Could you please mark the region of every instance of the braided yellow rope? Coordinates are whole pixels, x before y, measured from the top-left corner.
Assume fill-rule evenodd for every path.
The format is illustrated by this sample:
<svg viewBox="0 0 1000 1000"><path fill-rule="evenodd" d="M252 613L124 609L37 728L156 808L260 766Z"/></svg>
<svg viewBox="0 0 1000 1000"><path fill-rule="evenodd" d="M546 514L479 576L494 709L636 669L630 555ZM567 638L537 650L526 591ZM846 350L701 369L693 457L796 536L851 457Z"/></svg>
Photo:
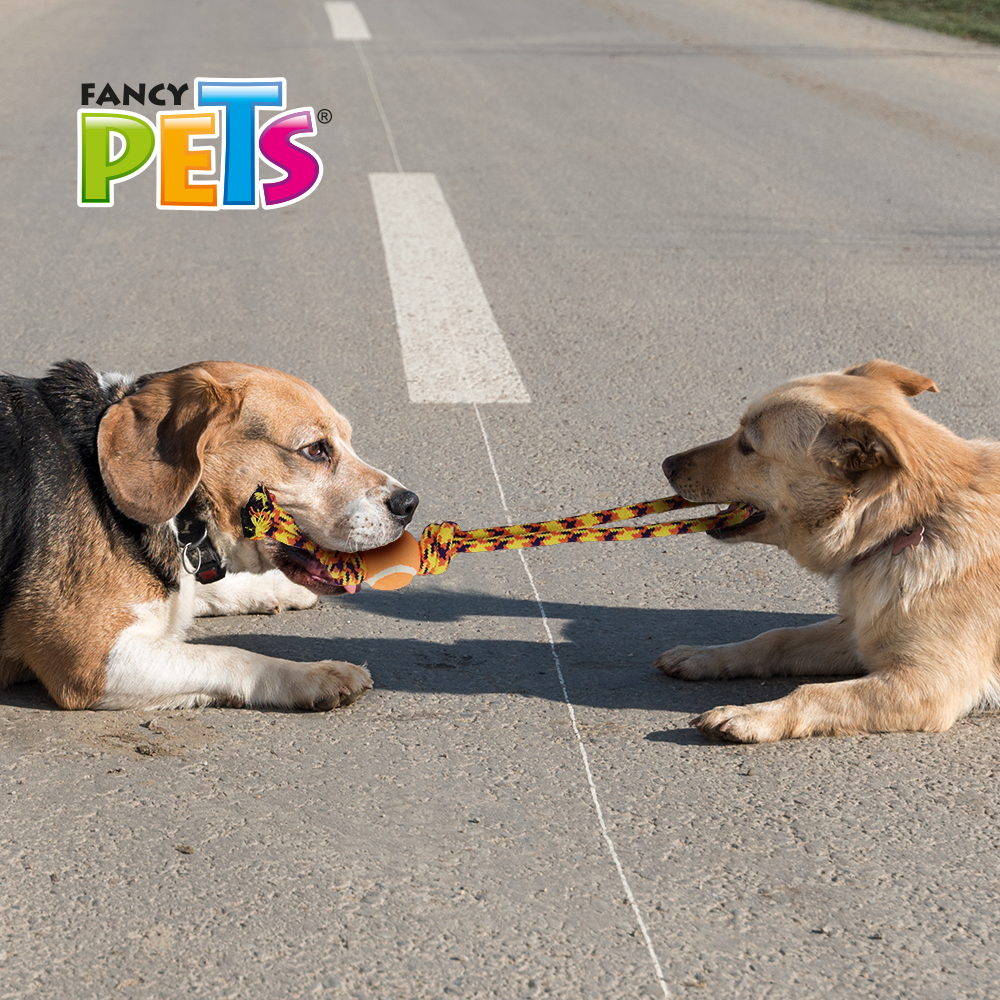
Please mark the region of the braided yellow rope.
<svg viewBox="0 0 1000 1000"><path fill-rule="evenodd" d="M444 572L453 556L461 552L483 552L560 544L565 542L610 541L670 536L733 526L745 521L756 512L750 505L741 504L712 516L642 525L612 525L616 522L679 509L704 505L678 496L665 498L552 521L486 528L464 531L454 521L427 525L419 540L419 564L412 567L418 575L436 575ZM320 562L335 584L354 590L368 576L368 562L389 546L367 552L341 553L323 549L302 535L290 514L277 504L273 495L261 484L242 510L244 535L251 539L271 538L281 543L307 552Z"/></svg>

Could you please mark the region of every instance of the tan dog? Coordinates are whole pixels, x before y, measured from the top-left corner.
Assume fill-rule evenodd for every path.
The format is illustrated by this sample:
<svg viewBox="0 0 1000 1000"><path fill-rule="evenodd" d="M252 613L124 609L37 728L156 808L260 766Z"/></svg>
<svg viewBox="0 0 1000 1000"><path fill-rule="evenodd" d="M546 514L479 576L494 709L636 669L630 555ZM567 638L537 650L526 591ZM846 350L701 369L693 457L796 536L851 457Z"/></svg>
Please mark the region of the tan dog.
<svg viewBox="0 0 1000 1000"><path fill-rule="evenodd" d="M806 685L773 702L716 708L691 721L709 737L760 743L792 737L898 731L942 731L973 708L1000 701L1000 535L996 530L1000 499L1000 445L991 441L966 441L914 409L905 398L937 387L929 378L886 361L876 360L848 371L805 377L778 388L751 405L733 436L665 459L663 466L671 485L686 498L718 503L745 500L761 511L761 517L711 534L726 541L758 541L787 550L804 568L833 578L839 589L840 617L813 626L770 631L746 642L704 647L679 646L660 655L655 665L666 674L687 679L813 675L865 675L852 680Z"/></svg>
<svg viewBox="0 0 1000 1000"><path fill-rule="evenodd" d="M61 707L106 709L192 706L211 703L326 709L351 702L372 685L367 669L345 662L298 663L236 648L182 642L193 615L259 612L314 605L317 593L342 592L313 557L272 540L250 541L243 536L240 511L260 482L267 486L308 537L324 548L353 552L396 540L412 516L418 499L395 480L361 461L351 447L351 426L311 385L276 370L225 362L208 362L137 379L97 372L78 362L65 362L40 379L0 378L0 687L34 674Z"/></svg>

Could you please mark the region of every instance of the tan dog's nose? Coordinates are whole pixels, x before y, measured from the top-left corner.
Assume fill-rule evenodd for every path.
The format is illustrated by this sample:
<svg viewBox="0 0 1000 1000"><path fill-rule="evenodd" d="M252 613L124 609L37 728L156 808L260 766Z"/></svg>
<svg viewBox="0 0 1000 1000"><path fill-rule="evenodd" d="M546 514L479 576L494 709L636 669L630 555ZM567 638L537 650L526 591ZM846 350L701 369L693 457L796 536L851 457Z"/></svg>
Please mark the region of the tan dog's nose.
<svg viewBox="0 0 1000 1000"><path fill-rule="evenodd" d="M678 471L677 455L666 457L662 464L662 469L665 476L669 481Z"/></svg>

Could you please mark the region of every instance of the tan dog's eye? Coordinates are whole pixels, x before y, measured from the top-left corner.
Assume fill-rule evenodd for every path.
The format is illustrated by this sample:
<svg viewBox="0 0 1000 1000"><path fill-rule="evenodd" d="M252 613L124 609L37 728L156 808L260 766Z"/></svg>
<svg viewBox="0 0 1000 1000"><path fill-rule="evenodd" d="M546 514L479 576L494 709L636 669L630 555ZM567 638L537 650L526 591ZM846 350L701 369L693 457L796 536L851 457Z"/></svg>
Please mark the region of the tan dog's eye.
<svg viewBox="0 0 1000 1000"><path fill-rule="evenodd" d="M750 455L754 453L754 448L749 443L746 438L741 435L738 439L737 444L740 453L746 456Z"/></svg>
<svg viewBox="0 0 1000 1000"><path fill-rule="evenodd" d="M316 462L324 461L329 457L326 443L321 441L315 442L300 449L299 453L311 461Z"/></svg>

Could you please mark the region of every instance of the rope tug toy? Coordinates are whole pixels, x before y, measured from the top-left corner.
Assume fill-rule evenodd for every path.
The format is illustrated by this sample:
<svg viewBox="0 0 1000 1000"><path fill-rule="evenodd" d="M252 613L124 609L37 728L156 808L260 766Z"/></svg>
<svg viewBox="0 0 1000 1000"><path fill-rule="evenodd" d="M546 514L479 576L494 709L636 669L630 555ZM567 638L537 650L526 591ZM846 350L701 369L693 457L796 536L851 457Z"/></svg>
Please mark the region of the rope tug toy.
<svg viewBox="0 0 1000 1000"><path fill-rule="evenodd" d="M251 540L269 538L309 553L320 562L335 584L354 593L363 581L375 589L390 590L402 588L417 575L443 574L453 556L462 552L484 552L559 544L564 542L609 541L670 536L733 526L749 519L756 511L748 504L734 505L716 515L642 525L605 527L610 523L704 504L675 496L557 520L463 531L454 521L427 525L418 540L407 531L391 544L361 552L344 553L325 550L303 536L290 514L277 504L273 495L261 484L241 511L244 535Z"/></svg>

